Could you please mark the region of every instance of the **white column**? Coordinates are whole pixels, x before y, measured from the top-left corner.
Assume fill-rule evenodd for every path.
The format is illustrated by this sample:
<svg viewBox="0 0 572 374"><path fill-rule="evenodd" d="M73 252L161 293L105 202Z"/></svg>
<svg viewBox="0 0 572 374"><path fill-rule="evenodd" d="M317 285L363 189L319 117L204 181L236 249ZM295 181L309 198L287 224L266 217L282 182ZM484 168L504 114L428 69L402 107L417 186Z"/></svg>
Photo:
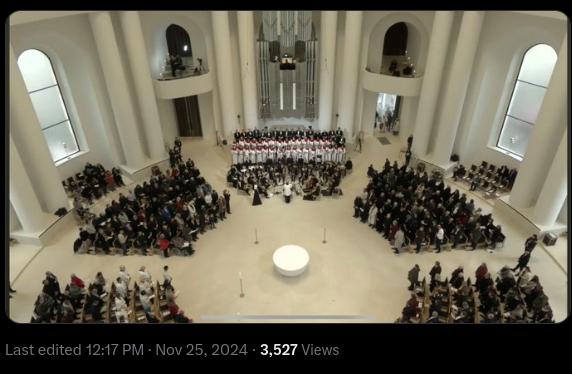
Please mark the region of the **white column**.
<svg viewBox="0 0 572 374"><path fill-rule="evenodd" d="M123 32L132 75L138 101L150 158L154 160L164 159L166 157L165 146L161 123L150 69L143 31L139 14L137 11L125 11L120 13Z"/></svg>
<svg viewBox="0 0 572 374"><path fill-rule="evenodd" d="M129 94L126 75L124 71L110 14L106 12L89 13L89 18L93 33L98 54L102 68L115 120L127 165L129 168L137 169L143 166L145 160L142 143L139 134L134 107Z"/></svg>
<svg viewBox="0 0 572 374"><path fill-rule="evenodd" d="M436 134L435 148L433 152L433 160L439 165L445 165L450 162L450 158L453 148L457 131L461 116L467 90L477 49L484 16L484 12L480 11L468 11L464 12L452 63L451 71L447 85L444 91L441 121Z"/></svg>
<svg viewBox="0 0 572 374"><path fill-rule="evenodd" d="M16 144L23 150L29 150L23 154L23 161L32 182L38 188L40 203L45 212L53 213L61 207L69 208L69 202L61 182L62 179L56 167L42 132L41 127L30 98L22 76L17 64L16 56L13 47L10 45L10 72L9 87L10 131Z"/></svg>
<svg viewBox="0 0 572 374"><path fill-rule="evenodd" d="M228 11L212 11L212 24L215 54L215 64L217 73L218 93L221 106L223 129L224 133L223 138L227 138L237 127L237 116L236 107L234 99L234 85L232 69L232 65L236 59L231 54L231 47Z"/></svg>
<svg viewBox="0 0 572 374"><path fill-rule="evenodd" d="M546 175L547 169L559 144L567 122L567 103L568 99L567 88L567 61L568 57L567 38L565 37L561 46L556 64L553 72L535 125L531 134L524 158L519 168L517 177L510 195L510 204L518 208L527 208L534 204Z"/></svg>
<svg viewBox="0 0 572 374"><path fill-rule="evenodd" d="M334 126L332 118L333 112L334 81L335 71L336 36L337 32L337 23L338 11L321 11L320 50L319 103L319 126L320 130L325 131L331 130Z"/></svg>
<svg viewBox="0 0 572 374"><path fill-rule="evenodd" d="M29 233L41 231L47 223L47 215L43 212L37 196L32 186L32 183L26 172L25 167L11 135L9 144L10 158L9 194L11 203L21 224L23 231Z"/></svg>
<svg viewBox="0 0 572 374"><path fill-rule="evenodd" d="M413 136L413 151L417 157L427 156L429 139L433 123L444 68L454 15L453 11L436 11L434 18L431 36L428 49L428 54L420 95Z"/></svg>
<svg viewBox="0 0 572 374"><path fill-rule="evenodd" d="M244 113L244 121L246 129L253 129L257 127L258 121L257 95L256 78L255 40L254 27L254 19L252 11L237 11L237 17L238 25L241 72Z"/></svg>
<svg viewBox="0 0 572 374"><path fill-rule="evenodd" d="M561 210L567 195L567 144L568 140L566 129L559 146L539 196L534 211L534 222L541 225L550 226L554 224Z"/></svg>
<svg viewBox="0 0 572 374"><path fill-rule="evenodd" d="M361 36L361 32L363 15L363 11L347 11L346 14L344 42L344 55L342 69L342 74L340 87L339 112L340 117L339 122L344 132L346 137L353 138L355 111L359 71L358 72L359 65Z"/></svg>

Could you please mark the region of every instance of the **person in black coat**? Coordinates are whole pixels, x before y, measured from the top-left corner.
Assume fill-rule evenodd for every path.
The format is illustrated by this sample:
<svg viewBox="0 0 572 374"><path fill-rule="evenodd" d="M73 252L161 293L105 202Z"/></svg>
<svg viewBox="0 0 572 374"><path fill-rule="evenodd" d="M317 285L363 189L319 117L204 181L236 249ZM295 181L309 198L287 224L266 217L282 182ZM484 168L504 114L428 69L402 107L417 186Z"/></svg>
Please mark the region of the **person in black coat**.
<svg viewBox="0 0 572 374"><path fill-rule="evenodd" d="M518 276L522 270L526 268L529 262L530 258L530 251L526 251L519 257L517 265L511 270L514 272L518 269L518 272L514 275Z"/></svg>
<svg viewBox="0 0 572 374"><path fill-rule="evenodd" d="M533 251L537 244L538 239L536 234L534 234L526 240L525 245L525 251L527 251L531 253Z"/></svg>
<svg viewBox="0 0 572 374"><path fill-rule="evenodd" d="M436 282L435 278L437 274L441 274L442 270L439 261L436 261L429 274L430 274L431 279L430 284L430 291L433 292L433 290L436 284Z"/></svg>
<svg viewBox="0 0 572 374"><path fill-rule="evenodd" d="M253 190L254 192L253 202L252 205L254 206L261 205L262 203L260 196L259 190L257 185L255 185Z"/></svg>
<svg viewBox="0 0 572 374"><path fill-rule="evenodd" d="M223 192L224 200L225 198L225 203L227 214L231 214L230 203L230 198L231 196L228 190L225 189Z"/></svg>

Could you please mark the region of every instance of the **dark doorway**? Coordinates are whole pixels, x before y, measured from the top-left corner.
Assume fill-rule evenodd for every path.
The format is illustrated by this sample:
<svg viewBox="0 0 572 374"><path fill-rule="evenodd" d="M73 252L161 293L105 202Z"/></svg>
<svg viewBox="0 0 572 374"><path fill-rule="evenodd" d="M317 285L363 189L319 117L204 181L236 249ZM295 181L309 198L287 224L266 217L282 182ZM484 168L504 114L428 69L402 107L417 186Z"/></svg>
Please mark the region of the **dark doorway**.
<svg viewBox="0 0 572 374"><path fill-rule="evenodd" d="M191 42L189 35L185 29L175 24L172 24L167 28L166 33L166 37L169 54L174 56L187 57L192 57L192 53Z"/></svg>
<svg viewBox="0 0 572 374"><path fill-rule="evenodd" d="M384 38L383 55L390 56L403 56L406 54L407 46L408 34L408 30L407 26L404 22L400 22L391 26L387 31Z"/></svg>
<svg viewBox="0 0 572 374"><path fill-rule="evenodd" d="M174 103L178 121L179 133L180 137L191 137L202 136L202 130L198 99L198 95L174 99Z"/></svg>

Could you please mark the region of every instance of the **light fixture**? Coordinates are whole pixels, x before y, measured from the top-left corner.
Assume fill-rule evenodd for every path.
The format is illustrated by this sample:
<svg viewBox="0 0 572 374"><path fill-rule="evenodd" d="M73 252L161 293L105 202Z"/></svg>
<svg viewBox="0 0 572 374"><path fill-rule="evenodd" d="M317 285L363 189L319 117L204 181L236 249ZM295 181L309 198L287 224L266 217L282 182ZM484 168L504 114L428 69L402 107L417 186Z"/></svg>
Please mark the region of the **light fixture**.
<svg viewBox="0 0 572 374"><path fill-rule="evenodd" d="M185 45L183 47L183 51L187 51L188 47L189 46Z"/></svg>

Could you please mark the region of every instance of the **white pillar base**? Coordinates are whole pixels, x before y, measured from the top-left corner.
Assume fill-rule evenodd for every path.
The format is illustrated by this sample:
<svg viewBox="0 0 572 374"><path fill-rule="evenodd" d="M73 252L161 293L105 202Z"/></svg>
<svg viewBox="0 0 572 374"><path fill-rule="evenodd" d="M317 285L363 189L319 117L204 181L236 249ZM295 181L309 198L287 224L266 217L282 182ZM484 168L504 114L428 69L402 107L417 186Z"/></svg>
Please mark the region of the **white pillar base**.
<svg viewBox="0 0 572 374"><path fill-rule="evenodd" d="M135 168L130 167L126 165L119 165L119 167L122 171L130 180L134 182L138 182L149 179L151 175L151 170L153 166L158 166L162 171L170 167L169 160L168 158L161 160L146 160L142 166ZM127 181L124 181L127 186Z"/></svg>
<svg viewBox="0 0 572 374"><path fill-rule="evenodd" d="M60 238L62 233L69 230L73 227L78 225L75 218L75 213L72 207L65 216L61 217L46 214L46 222L45 226L41 231L35 232L26 232L21 229L10 233L10 238L16 239L19 243L43 247L54 242L54 239ZM74 249L70 247L70 251Z"/></svg>
<svg viewBox="0 0 572 374"><path fill-rule="evenodd" d="M444 177L448 177L452 176L454 167L459 163L450 161L448 163L444 164L437 163L432 157L433 156L429 155L412 160L412 166L416 168L418 163L424 163L426 166L426 170L429 175L433 170L437 170L443 173Z"/></svg>
<svg viewBox="0 0 572 374"><path fill-rule="evenodd" d="M552 233L559 235L567 231L567 225L557 222L552 225L548 226L541 225L534 221L534 207L524 208L518 208L512 205L509 200L510 195L497 198L493 211L493 215L498 214L504 215L510 219L510 221L521 227L528 235L537 234L540 240L545 233Z"/></svg>

